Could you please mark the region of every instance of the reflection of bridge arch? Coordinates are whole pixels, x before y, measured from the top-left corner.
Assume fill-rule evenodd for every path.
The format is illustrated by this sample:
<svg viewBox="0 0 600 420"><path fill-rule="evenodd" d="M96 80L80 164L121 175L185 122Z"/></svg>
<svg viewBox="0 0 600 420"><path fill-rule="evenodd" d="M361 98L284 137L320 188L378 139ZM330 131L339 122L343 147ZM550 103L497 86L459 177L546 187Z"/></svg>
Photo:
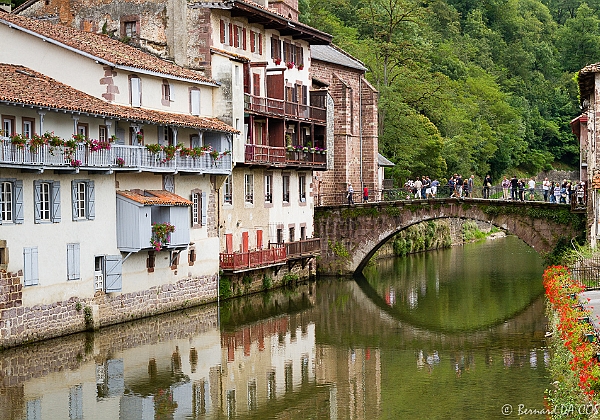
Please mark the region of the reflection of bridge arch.
<svg viewBox="0 0 600 420"><path fill-rule="evenodd" d="M431 220L443 218L460 218L477 220L492 224L518 237L538 252L543 253L552 251L561 240L569 240L583 233L585 215L572 213L567 205L553 204L538 202L520 202L474 199L446 199L370 203L353 206L325 206L315 208L315 231L322 239L322 246L318 269L321 275L347 275L362 271L367 262L382 245L394 235L412 225Z"/></svg>

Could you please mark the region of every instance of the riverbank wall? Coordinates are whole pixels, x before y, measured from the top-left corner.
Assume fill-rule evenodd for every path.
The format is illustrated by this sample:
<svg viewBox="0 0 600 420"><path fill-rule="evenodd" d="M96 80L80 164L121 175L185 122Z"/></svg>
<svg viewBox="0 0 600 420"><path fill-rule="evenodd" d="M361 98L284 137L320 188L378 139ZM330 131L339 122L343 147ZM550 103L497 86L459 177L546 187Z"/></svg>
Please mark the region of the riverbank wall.
<svg viewBox="0 0 600 420"><path fill-rule="evenodd" d="M434 220L412 226L400 232L383 245L377 252L376 258L386 258L445 248L471 242L474 238L476 231L489 233L492 227L489 223L479 221L456 218L449 218Z"/></svg>

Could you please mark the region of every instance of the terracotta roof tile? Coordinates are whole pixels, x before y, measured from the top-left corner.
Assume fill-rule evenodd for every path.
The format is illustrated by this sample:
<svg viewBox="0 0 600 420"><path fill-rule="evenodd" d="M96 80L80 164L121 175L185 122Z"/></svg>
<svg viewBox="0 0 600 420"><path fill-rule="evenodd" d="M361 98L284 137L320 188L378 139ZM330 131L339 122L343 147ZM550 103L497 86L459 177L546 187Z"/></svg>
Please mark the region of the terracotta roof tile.
<svg viewBox="0 0 600 420"><path fill-rule="evenodd" d="M203 117L139 108L135 108L112 104L82 92L26 67L0 63L0 101L71 111L100 115L109 118L118 118L161 125L169 125L234 133L239 133L234 128L215 118L209 117Z"/></svg>
<svg viewBox="0 0 600 420"><path fill-rule="evenodd" d="M117 191L117 194L132 200L143 205L158 205L181 206L191 206L192 202L180 196L165 190L143 190L145 191L137 190L133 191L127 190Z"/></svg>
<svg viewBox="0 0 600 420"><path fill-rule="evenodd" d="M16 26L33 32L90 55L116 66L124 66L191 80L218 85L215 81L206 77L195 71L181 67L134 47L104 35L87 32L70 27L7 13L0 10L0 23Z"/></svg>

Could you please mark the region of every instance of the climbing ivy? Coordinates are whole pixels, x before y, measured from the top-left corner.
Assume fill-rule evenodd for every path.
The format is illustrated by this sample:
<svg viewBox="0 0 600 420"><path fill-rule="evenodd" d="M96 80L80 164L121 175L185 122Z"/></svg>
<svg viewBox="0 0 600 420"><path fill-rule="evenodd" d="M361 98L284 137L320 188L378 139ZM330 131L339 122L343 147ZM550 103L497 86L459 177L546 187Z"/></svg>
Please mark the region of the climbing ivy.
<svg viewBox="0 0 600 420"><path fill-rule="evenodd" d="M568 208L552 208L503 206L481 206L482 210L485 214L494 216L503 215L512 215L537 219L543 219L551 221L558 224L568 225L572 225L576 230L583 229L585 224L584 219L580 214L573 213L572 214Z"/></svg>
<svg viewBox="0 0 600 420"><path fill-rule="evenodd" d="M329 249L331 249L334 254L339 257L343 258L347 258L351 257L349 252L343 244L339 242L335 242L335 243L329 240L328 243Z"/></svg>

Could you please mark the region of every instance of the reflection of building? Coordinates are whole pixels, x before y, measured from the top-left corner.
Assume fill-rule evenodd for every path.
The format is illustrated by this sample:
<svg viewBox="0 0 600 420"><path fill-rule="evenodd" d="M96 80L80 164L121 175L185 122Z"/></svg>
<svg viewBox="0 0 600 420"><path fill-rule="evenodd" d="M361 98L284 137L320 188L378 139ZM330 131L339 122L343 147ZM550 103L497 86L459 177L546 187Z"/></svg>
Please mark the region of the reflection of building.
<svg viewBox="0 0 600 420"><path fill-rule="evenodd" d="M379 348L371 349L353 348L346 350L328 346L318 346L316 360L316 378L318 384L331 384L330 391L330 419L373 419L378 417L381 409L381 357Z"/></svg>

